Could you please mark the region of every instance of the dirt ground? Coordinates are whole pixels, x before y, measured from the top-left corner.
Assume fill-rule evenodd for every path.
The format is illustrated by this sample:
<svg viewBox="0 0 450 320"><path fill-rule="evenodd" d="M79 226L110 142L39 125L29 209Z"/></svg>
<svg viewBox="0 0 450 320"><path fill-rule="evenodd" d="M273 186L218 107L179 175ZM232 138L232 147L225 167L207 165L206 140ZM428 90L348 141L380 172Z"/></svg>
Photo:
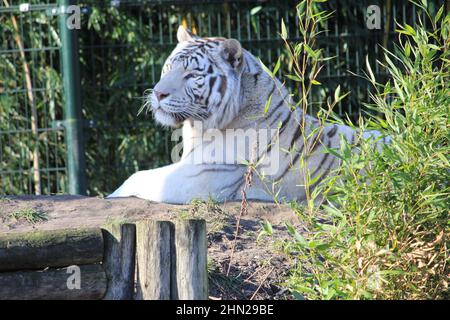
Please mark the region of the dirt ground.
<svg viewBox="0 0 450 320"><path fill-rule="evenodd" d="M100 226L105 223L120 220L134 221L147 218L166 220L193 218L205 218L208 228L208 263L210 283L210 299L290 299L289 293L280 286L288 273L292 263L280 249L282 241L288 236L283 222L299 223L290 207L258 202L250 202L247 215L241 217L239 234L236 243L234 241L237 219L239 215L241 203L233 202L219 205L212 202L195 202L190 205L177 205L159 204L136 198L126 198L106 199L78 196L9 196L0 198L0 233L11 233L35 230L51 230L67 228ZM274 237L257 237L262 229L261 224L266 220L271 223L274 230ZM227 276L231 253L233 252L230 271Z"/></svg>

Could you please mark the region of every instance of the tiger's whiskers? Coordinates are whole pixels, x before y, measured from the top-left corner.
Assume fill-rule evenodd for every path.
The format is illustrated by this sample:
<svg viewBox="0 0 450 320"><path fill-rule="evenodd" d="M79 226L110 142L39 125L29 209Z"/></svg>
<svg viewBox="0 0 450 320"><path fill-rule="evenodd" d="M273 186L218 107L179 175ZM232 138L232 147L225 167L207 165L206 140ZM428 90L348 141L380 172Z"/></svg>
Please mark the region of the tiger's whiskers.
<svg viewBox="0 0 450 320"><path fill-rule="evenodd" d="M153 93L153 89L146 89L144 92L142 97L141 97L144 101L143 105L142 105L138 111L137 116L139 116L145 108L145 112L148 113L148 112L151 108L151 94Z"/></svg>

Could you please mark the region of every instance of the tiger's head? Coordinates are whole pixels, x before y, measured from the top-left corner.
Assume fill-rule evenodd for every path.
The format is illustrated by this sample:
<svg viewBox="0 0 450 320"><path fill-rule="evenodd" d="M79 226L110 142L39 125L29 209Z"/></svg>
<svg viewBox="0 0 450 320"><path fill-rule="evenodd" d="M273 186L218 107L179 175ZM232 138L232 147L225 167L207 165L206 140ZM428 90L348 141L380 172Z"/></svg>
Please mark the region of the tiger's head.
<svg viewBox="0 0 450 320"><path fill-rule="evenodd" d="M147 102L151 107L156 120L163 125L174 127L188 119L202 121L204 128L224 128L226 124L236 117L239 111L240 101L241 80L244 67L244 59L249 53L242 48L240 43L236 39L213 38L203 38L196 36L180 25L177 34L178 44L166 61L163 67L161 78L147 98Z"/></svg>

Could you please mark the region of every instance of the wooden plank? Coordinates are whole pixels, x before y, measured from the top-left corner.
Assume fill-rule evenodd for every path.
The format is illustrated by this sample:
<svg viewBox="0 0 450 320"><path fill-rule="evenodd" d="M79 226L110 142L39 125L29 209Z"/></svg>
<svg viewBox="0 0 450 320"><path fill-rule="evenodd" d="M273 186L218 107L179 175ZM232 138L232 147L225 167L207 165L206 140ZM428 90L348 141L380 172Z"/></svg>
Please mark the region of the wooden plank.
<svg viewBox="0 0 450 320"><path fill-rule="evenodd" d="M6 272L0 273L0 300L73 300L71 299L84 300L100 299L105 295L107 283L105 272L100 264L95 264L91 265L87 265L75 266L58 269L48 269L41 271L28 271Z"/></svg>
<svg viewBox="0 0 450 320"><path fill-rule="evenodd" d="M42 269L48 267L63 267L71 265L91 264L102 261L103 257L104 246L102 233L100 228L83 229L67 229L51 231L38 231L23 233L0 235L0 271L5 271L29 269Z"/></svg>
<svg viewBox="0 0 450 320"><path fill-rule="evenodd" d="M135 270L136 228L134 224L126 223L115 223L104 226L103 233L105 244L105 249L103 262L103 266L105 270L108 281L108 287L104 299L107 300L128 300L133 299L134 292Z"/></svg>
<svg viewBox="0 0 450 320"><path fill-rule="evenodd" d="M172 292L172 299L189 300L204 300L208 299L208 285L207 262L207 248L206 225L205 220L195 220L191 220L177 221L175 225L175 232L176 268L172 271L176 273L172 276L176 282L176 288Z"/></svg>
<svg viewBox="0 0 450 320"><path fill-rule="evenodd" d="M136 223L137 233L137 287L136 300L169 300L171 296L170 294L171 268L171 244L173 241L173 223L166 221L143 220Z"/></svg>

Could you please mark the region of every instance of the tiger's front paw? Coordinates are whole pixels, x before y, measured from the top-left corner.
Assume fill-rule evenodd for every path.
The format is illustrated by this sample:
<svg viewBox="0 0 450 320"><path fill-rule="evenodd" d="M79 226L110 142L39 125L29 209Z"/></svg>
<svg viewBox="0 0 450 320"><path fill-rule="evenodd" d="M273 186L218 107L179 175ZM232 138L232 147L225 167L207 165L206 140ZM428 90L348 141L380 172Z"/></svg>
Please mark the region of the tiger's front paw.
<svg viewBox="0 0 450 320"><path fill-rule="evenodd" d="M131 176L116 190L111 194L106 197L108 199L112 198L125 197L137 197L149 200L156 201L161 201L159 196L160 192L160 188L158 186L158 182L159 178L155 177L154 170L148 170L144 171L140 171L135 173Z"/></svg>

